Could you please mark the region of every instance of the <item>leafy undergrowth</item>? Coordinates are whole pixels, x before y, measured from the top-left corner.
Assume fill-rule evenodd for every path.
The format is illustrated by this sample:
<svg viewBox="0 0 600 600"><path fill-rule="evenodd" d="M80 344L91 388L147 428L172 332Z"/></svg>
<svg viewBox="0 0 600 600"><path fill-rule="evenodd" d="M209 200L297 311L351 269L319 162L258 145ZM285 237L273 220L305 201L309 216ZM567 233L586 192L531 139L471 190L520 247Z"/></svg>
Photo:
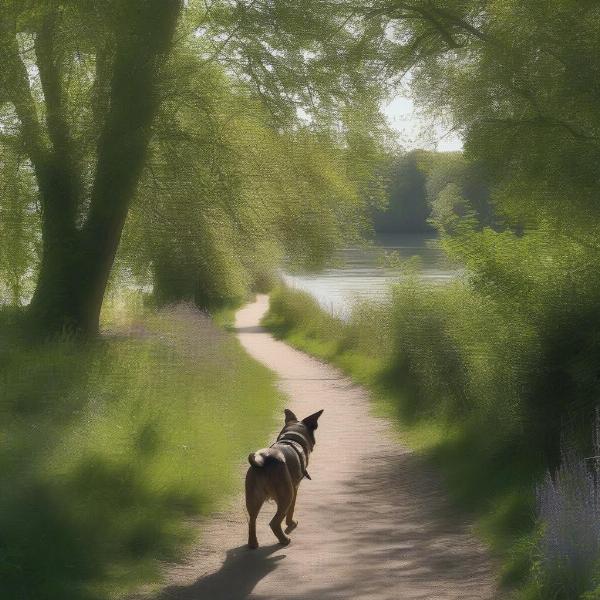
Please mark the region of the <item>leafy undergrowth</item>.
<svg viewBox="0 0 600 600"><path fill-rule="evenodd" d="M155 313L106 333L96 342L83 343L67 340L32 346L20 341L14 328L0 345L0 597L34 600L88 600L120 597L141 584L159 581L159 560L179 558L196 530L191 517L210 512L231 489L239 460L273 427L274 408L281 400L271 373L246 355L235 338L214 325L207 316L183 304Z"/></svg>
<svg viewBox="0 0 600 600"><path fill-rule="evenodd" d="M479 533L488 543L502 564L500 578L505 588L519 589L530 598L540 598L537 585L530 585L538 533L535 517L535 482L542 476L543 468L539 456L520 435L517 427L505 426L487 406L458 411L444 396L452 393L448 389L459 376L451 346L437 346L430 314L418 324L416 319L403 329L397 321L397 311L409 309L397 305L410 297L414 290L408 286L389 302L357 304L349 319L343 320L322 310L314 299L306 293L281 287L271 295L270 309L262 323L277 337L304 351L336 365L372 391L377 411L390 417L396 424L403 441L428 458L443 474L450 497L456 504L475 517ZM437 389L425 386L422 371L428 369L434 372L430 377L440 379ZM398 349L398 336L402 336L403 352ZM448 288L443 294L455 293ZM410 312L415 317L414 304Z"/></svg>

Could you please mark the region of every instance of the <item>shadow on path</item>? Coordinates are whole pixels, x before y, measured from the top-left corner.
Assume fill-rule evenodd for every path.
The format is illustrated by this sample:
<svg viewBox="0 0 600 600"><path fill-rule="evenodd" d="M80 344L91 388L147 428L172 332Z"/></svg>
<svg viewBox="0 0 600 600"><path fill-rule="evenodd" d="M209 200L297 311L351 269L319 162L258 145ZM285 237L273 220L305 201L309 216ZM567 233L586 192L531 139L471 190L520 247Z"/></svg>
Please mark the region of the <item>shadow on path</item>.
<svg viewBox="0 0 600 600"><path fill-rule="evenodd" d="M202 577L189 586L172 586L165 589L155 600L246 600L260 580L276 569L279 561L285 558L285 554L272 556L273 552L282 548L278 543L251 551L244 545L227 551L226 559L221 568L214 573Z"/></svg>
<svg viewBox="0 0 600 600"><path fill-rule="evenodd" d="M246 326L234 327L233 331L237 334L260 333L265 334L266 331L264 327L259 325L257 326Z"/></svg>
<svg viewBox="0 0 600 600"><path fill-rule="evenodd" d="M364 584L367 592L370 584L377 590L379 580L392 573L396 583L413 591L410 597L437 598L453 597L452 590L461 590L460 597L469 598L491 597L481 587L489 572L489 559L472 537L465 518L446 502L445 493L432 468L412 453L383 455L370 457L369 462L356 477L348 481L337 511L337 521L333 526L342 540L346 539L353 558L362 570L362 581L355 581L355 588ZM356 515L363 515L361 527L355 527ZM422 597L416 592L422 588Z"/></svg>
<svg viewBox="0 0 600 600"><path fill-rule="evenodd" d="M291 545L288 553L273 554L282 547L276 544L250 551L244 546L227 550L225 561L219 570L198 579L190 585L172 586L153 600L303 600L486 600L503 597L495 593L488 557L474 541L464 518L449 506L432 468L412 453L399 453L382 449L380 454L372 454L364 465L359 462L353 477L336 487L334 497L327 493L314 496L309 504L311 533ZM285 557L282 576L269 577Z"/></svg>

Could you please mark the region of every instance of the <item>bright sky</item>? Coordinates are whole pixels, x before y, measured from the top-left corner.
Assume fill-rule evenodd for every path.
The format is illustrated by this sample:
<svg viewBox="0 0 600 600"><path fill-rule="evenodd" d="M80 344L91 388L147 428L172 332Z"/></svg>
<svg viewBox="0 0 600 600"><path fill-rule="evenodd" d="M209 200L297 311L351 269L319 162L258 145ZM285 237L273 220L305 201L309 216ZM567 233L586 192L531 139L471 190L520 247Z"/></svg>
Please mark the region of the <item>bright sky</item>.
<svg viewBox="0 0 600 600"><path fill-rule="evenodd" d="M448 131L448 129L441 126L432 124L430 120L419 114L411 99L407 97L399 95L385 106L384 111L392 128L398 132L398 141L400 145L408 149L422 149L444 151L452 151L461 150L463 146L460 136Z"/></svg>

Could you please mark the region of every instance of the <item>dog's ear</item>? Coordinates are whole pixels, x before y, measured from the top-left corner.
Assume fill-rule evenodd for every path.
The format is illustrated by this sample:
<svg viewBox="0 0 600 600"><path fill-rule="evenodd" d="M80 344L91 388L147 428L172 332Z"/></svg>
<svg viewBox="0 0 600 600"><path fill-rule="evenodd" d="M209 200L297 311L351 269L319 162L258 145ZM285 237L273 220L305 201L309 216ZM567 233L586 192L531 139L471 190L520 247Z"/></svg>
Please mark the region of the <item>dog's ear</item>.
<svg viewBox="0 0 600 600"><path fill-rule="evenodd" d="M294 422L297 422L298 420L295 414L290 410L286 408L284 411L285 417L285 422L286 424Z"/></svg>
<svg viewBox="0 0 600 600"><path fill-rule="evenodd" d="M322 413L323 413L323 409L319 411L310 415L302 420L302 424L303 422L308 428L313 430L317 429L318 425L318 420Z"/></svg>

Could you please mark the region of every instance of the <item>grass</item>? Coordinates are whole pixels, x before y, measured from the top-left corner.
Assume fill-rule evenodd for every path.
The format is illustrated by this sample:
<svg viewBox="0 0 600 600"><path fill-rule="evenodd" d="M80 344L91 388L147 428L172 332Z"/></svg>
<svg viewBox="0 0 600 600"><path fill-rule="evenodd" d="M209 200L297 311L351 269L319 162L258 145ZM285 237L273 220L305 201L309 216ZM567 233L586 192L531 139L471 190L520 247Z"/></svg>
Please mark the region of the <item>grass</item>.
<svg viewBox="0 0 600 600"><path fill-rule="evenodd" d="M538 536L535 517L535 481L544 471L537 455L529 451L517 428L502 428L495 416L486 414L487 408L457 410L454 400L444 400L444 394L452 395L447 388L455 375L451 369L455 362L452 345L435 347L437 336L435 312L428 313L419 321L418 317L423 308L411 297L412 289L404 290L402 311L412 314L403 330L396 320L394 301L356 305L348 321L325 312L309 294L281 287L271 295L270 309L262 323L277 337L310 354L334 364L371 390L376 410L392 419L403 441L429 459L442 472L451 500L476 519L479 532L502 562L501 581L507 587L524 589L530 579L533 552ZM444 373L443 381L426 382ZM398 350L397 337L402 337L403 351Z"/></svg>
<svg viewBox="0 0 600 600"><path fill-rule="evenodd" d="M1 319L11 333L0 345L0 597L28 600L91 600L121 597L138 586L160 580L159 561L179 558L196 533L190 517L210 513L231 489L240 460L273 426L274 409L282 400L271 373L246 355L235 338L213 324L208 317L188 306L179 306L123 322L94 342L84 343L66 340L31 347L19 340L17 330Z"/></svg>

